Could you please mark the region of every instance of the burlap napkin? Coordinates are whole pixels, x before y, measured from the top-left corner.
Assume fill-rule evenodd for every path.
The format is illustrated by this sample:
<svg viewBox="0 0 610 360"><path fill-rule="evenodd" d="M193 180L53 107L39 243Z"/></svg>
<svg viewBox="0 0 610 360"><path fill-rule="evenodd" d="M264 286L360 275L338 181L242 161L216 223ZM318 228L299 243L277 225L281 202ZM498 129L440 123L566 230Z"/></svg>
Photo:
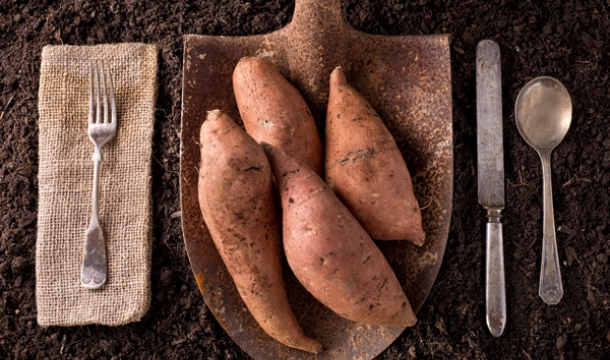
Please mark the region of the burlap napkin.
<svg viewBox="0 0 610 360"><path fill-rule="evenodd" d="M138 320L147 312L150 302L151 232L152 201L151 196L151 159L156 91L157 51L155 45L129 44L86 46L46 46L42 53L39 95L39 185L38 230L36 248L36 280L37 320L41 326L57 325L66 326L90 324L119 325ZM104 60L112 71L117 103L118 129L116 136L104 146L100 174L100 221L106 238L108 267L107 283L100 290L88 290L80 286L80 273L85 235L91 217L93 173L92 155L94 148L87 134L87 125L89 101L89 73L91 60Z"/></svg>

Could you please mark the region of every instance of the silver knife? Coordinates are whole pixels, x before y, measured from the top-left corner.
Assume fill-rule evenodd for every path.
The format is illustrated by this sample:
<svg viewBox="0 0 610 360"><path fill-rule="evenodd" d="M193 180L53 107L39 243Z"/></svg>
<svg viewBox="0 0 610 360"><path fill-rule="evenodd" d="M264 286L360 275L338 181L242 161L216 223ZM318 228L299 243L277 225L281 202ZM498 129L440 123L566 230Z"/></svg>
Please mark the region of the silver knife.
<svg viewBox="0 0 610 360"><path fill-rule="evenodd" d="M490 40L483 40L477 45L476 68L477 104L477 143L478 165L478 201L487 211L488 222L486 228L486 320L492 336L499 337L503 333L506 322L506 306L501 213L505 205L505 194L503 155L502 106L501 74L500 51L498 45Z"/></svg>

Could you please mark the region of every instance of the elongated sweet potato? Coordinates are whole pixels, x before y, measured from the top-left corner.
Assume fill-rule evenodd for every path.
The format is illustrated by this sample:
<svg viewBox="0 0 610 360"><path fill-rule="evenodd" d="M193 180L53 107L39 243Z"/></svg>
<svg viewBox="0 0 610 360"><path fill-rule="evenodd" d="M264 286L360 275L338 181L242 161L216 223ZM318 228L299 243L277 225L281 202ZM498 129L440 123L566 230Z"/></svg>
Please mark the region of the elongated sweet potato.
<svg viewBox="0 0 610 360"><path fill-rule="evenodd" d="M240 60L234 71L233 78L233 85L236 99L240 114L247 132L258 142L266 142L275 146L306 164L321 176L323 167L323 153L321 140L313 117L308 106L296 88L285 79L270 60L258 57L247 57Z"/></svg>
<svg viewBox="0 0 610 360"><path fill-rule="evenodd" d="M330 187L345 204L371 237L384 240L408 240L417 245L422 245L425 238L419 205L414 195L411 178L405 162L394 139L380 118L365 99L352 87L348 84L342 70L339 66L330 75L330 91L326 122L326 141L325 178Z"/></svg>
<svg viewBox="0 0 610 360"><path fill-rule="evenodd" d="M353 321L379 325L396 326L413 326L417 321L409 302L388 262L363 228L317 174L303 164L270 145L262 144L270 161L271 167L278 183L282 206L283 235L284 249L289 265L298 279L314 297L339 315Z"/></svg>
<svg viewBox="0 0 610 360"><path fill-rule="evenodd" d="M289 305L282 278L281 247L270 165L261 147L243 130L226 115L217 110L210 112L200 131L201 157L198 185L198 196L203 217L215 244L234 281L243 300L253 316L265 332L278 341L288 346L315 353L321 350L320 344L304 335Z"/></svg>

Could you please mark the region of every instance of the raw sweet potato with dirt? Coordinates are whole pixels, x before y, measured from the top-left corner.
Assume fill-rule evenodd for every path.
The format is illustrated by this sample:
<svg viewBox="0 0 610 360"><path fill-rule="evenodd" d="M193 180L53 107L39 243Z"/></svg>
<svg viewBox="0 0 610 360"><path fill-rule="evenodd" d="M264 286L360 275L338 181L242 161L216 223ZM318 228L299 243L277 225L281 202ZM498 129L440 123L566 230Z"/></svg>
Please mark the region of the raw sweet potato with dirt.
<svg viewBox="0 0 610 360"><path fill-rule="evenodd" d="M266 58L256 57L247 57L240 60L233 73L233 87L239 111L247 132L258 142L265 142L275 146L306 164L321 176L323 167L323 152L321 140L313 117L307 104L299 92L289 81L285 79L272 62Z"/></svg>
<svg viewBox="0 0 610 360"><path fill-rule="evenodd" d="M315 353L321 350L320 344L304 335L289 305L283 282L280 235L270 165L261 147L240 127L226 115L217 110L209 112L200 130L201 160L198 183L198 194L201 211L212 238L244 302L262 329L273 338L288 346Z"/></svg>
<svg viewBox="0 0 610 360"><path fill-rule="evenodd" d="M343 70L339 66L330 75L330 90L325 133L326 137L325 180L356 218L372 238L384 240L408 240L417 245L422 245L425 239L419 204L414 194L411 177L401 153L393 137L373 108L353 87L348 84Z"/></svg>
<svg viewBox="0 0 610 360"><path fill-rule="evenodd" d="M379 325L412 327L417 321L410 304L389 264L381 252L358 222L318 175L306 166L271 145L262 144L278 184L282 207L283 235L284 251L290 267L303 286L317 299L339 315L352 321Z"/></svg>

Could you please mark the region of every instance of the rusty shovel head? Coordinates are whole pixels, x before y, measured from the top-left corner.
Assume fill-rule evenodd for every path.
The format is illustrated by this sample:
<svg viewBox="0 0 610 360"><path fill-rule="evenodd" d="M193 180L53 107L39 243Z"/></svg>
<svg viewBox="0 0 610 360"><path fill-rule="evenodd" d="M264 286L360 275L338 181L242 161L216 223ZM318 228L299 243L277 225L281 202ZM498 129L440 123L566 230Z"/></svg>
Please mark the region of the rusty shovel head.
<svg viewBox="0 0 610 360"><path fill-rule="evenodd" d="M297 0L292 22L283 29L264 35L235 37L186 35L184 56L180 186L183 234L191 266L206 303L220 324L242 349L255 359L372 359L391 344L405 328L385 327L354 323L340 317L311 297L285 265L285 283L292 308L306 335L322 342L325 351L317 356L287 347L265 334L249 313L215 247L201 215L197 193L199 159L199 130L208 110L220 109L236 120L240 119L232 87L233 70L240 59L246 56L264 56L269 58L289 81L297 87L309 105L322 135L327 105L329 76L336 66L342 66L350 83L368 100L384 121L397 142L411 172L416 195L421 206L429 205L421 212L427 237L425 245L419 248L406 241L376 241L392 266L415 311L419 311L430 291L442 262L450 225L453 189L453 153L449 35L413 36L383 36L366 34L353 29L343 21L339 0Z"/></svg>

